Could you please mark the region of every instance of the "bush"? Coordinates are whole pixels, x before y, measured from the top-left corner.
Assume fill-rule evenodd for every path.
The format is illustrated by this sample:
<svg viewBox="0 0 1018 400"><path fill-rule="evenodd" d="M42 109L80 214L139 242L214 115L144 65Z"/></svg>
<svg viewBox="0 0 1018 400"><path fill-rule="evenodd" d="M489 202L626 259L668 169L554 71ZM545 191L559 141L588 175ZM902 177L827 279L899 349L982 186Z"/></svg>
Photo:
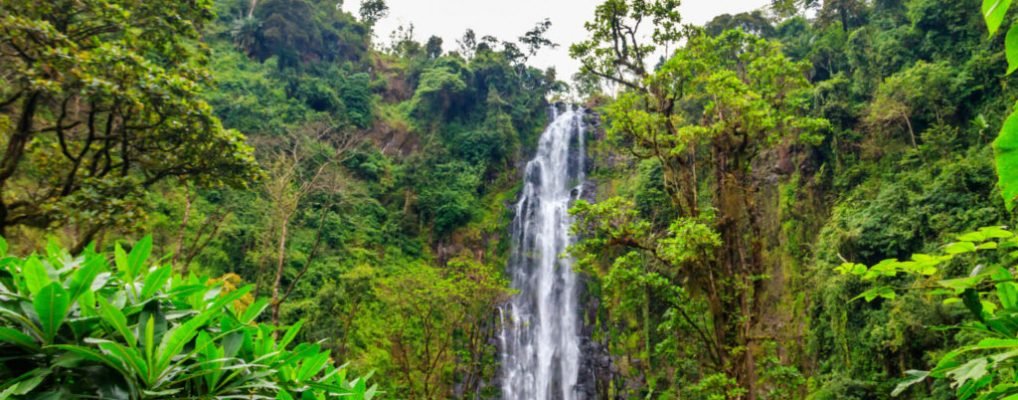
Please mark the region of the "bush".
<svg viewBox="0 0 1018 400"><path fill-rule="evenodd" d="M328 351L322 351L318 344L299 343L290 347L301 326L300 322L284 330L254 322L269 303L266 299L255 299L249 294L252 286L237 287L192 275L182 276L173 272L170 265L149 264L152 242L150 237L141 240L127 253L117 244L111 268L109 258L90 249L76 257L54 245L48 246L44 256L15 257L7 255L5 242L0 239L0 355L0 398L62 399L84 397L128 399L231 398L262 399L325 399L330 398L371 399L376 388L367 386L364 378L348 379L346 369L334 367Z"/></svg>

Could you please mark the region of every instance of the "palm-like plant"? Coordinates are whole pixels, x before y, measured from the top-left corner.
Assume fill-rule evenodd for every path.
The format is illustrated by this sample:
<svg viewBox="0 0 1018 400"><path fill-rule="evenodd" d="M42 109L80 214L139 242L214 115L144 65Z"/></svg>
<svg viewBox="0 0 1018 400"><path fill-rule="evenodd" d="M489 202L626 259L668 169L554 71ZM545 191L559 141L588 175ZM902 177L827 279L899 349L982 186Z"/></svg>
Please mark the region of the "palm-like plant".
<svg viewBox="0 0 1018 400"><path fill-rule="evenodd" d="M169 266L152 266L147 263L152 249L151 238L145 238L127 252L117 245L111 269L107 258L89 249L77 258L56 246L48 246L44 256L15 257L7 255L5 243L0 238L0 399L11 398L55 399L86 398L158 399L162 398L327 399L331 398L372 399L376 388L367 386L366 378L348 379L344 368L334 366L329 353L316 344L301 343L291 347L302 323L293 324L277 341L275 327L254 322L269 303L263 298L246 303L251 286L229 291L201 277L177 275Z"/></svg>

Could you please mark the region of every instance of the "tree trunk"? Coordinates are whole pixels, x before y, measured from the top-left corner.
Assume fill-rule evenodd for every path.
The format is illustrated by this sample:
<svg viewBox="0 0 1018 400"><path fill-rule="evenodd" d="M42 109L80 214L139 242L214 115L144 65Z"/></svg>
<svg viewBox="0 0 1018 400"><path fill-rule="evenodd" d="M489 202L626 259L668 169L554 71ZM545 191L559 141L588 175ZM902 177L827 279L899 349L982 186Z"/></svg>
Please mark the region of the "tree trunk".
<svg viewBox="0 0 1018 400"><path fill-rule="evenodd" d="M24 102L16 130L9 140L6 150L0 163L0 236L6 236L9 217L9 209L3 198L6 182L13 176L24 153L24 150L33 134L34 120L41 94L33 91Z"/></svg>
<svg viewBox="0 0 1018 400"><path fill-rule="evenodd" d="M180 256L184 251L184 246L185 236L191 213L192 203L189 187L185 197L185 207L179 229L178 235L176 239L176 249L171 260L171 266L175 268ZM188 265L184 264L180 270L181 275L186 276L188 271Z"/></svg>
<svg viewBox="0 0 1018 400"><path fill-rule="evenodd" d="M281 300L280 297L282 277L284 272L285 254L286 244L288 233L288 226L289 216L283 219L281 226L277 250L278 252L276 270L274 280L271 303L272 307L272 321L273 325L278 325L279 321Z"/></svg>

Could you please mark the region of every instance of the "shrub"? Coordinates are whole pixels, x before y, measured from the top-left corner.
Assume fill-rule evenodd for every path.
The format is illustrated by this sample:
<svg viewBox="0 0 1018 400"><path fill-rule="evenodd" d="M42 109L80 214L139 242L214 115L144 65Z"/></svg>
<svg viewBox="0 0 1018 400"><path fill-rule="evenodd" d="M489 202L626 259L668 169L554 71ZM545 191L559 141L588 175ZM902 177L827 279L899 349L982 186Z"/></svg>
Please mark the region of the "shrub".
<svg viewBox="0 0 1018 400"><path fill-rule="evenodd" d="M269 301L250 296L251 286L235 287L192 275L182 276L173 272L171 266L148 263L153 243L148 236L126 253L118 244L111 259L88 248L79 257L50 244L42 256L34 254L24 258L7 255L7 244L0 239L0 355L0 398L62 399L69 398L164 399L174 398L317 399L337 398L371 399L376 388L367 386L365 378L347 379L347 370L333 365L329 352L322 350L318 344L294 343L301 321L285 330L255 322Z"/></svg>

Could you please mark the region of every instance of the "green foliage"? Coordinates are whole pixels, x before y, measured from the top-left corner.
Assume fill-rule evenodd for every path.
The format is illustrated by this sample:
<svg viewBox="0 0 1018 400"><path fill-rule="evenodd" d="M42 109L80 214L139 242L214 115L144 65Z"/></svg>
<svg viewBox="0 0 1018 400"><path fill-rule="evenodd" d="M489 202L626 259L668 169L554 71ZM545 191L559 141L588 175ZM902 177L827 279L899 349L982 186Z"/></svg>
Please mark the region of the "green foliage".
<svg viewBox="0 0 1018 400"><path fill-rule="evenodd" d="M1004 123L1000 134L994 142L994 147L997 166L997 171L1000 178L1001 191L1008 209L1012 209L1014 203L1018 197L1018 185L1014 184L1018 181L1018 139L1018 114L1011 114Z"/></svg>
<svg viewBox="0 0 1018 400"><path fill-rule="evenodd" d="M959 399L1006 399L1017 393L1012 379L1014 364L1008 361L1017 354L1018 341L1011 339L1017 334L1015 316L1018 306L1018 288L1010 269L1003 267L1018 257L1018 240L1013 233L1000 227L986 227L957 236L957 241L944 246L937 254L914 254L907 262L889 258L871 267L847 262L838 268L839 273L858 276L864 281L878 282L876 286L856 296L870 302L878 298L894 299L896 289L882 283L901 274L932 278L918 280L913 289L925 290L931 295L944 297L943 304L961 306L968 310L971 321L959 326L971 335L962 344L942 356L931 371L906 371L908 377L895 388L892 395L899 395L911 386L930 378L949 380ZM956 277L943 276L944 265L960 262L970 263L975 260L984 261L990 264L974 266L968 276ZM977 256L977 252L998 253L998 256ZM934 281L934 286L918 286L918 282Z"/></svg>
<svg viewBox="0 0 1018 400"><path fill-rule="evenodd" d="M457 227L465 224L473 219L478 207L477 199L475 195L480 183L478 170L463 162L453 162L436 166L430 175L420 181L418 200L421 211L424 217L433 221L437 234L446 235Z"/></svg>
<svg viewBox="0 0 1018 400"><path fill-rule="evenodd" d="M241 133L224 128L202 96L208 80L208 48L198 41L201 28L211 20L211 5L208 1L186 8L166 2L98 1L43 3L31 1L4 2L0 7L0 41L6 49L2 54L2 116L16 124L2 126L7 149L0 160L0 183L5 201L0 206L0 227L25 226L44 229L73 222L87 227L81 246L102 229L134 219L141 191L165 179L177 178L208 186L242 187L258 177L260 171Z"/></svg>
<svg viewBox="0 0 1018 400"><path fill-rule="evenodd" d="M252 46L243 48L249 54L263 61L271 57L276 57L280 68L297 68L310 61L358 61L366 55L370 36L369 29L340 8L307 0L266 0L255 7L252 17L258 22L250 32L251 39L233 40Z"/></svg>
<svg viewBox="0 0 1018 400"><path fill-rule="evenodd" d="M1007 36L990 44L979 33L984 22L974 3L931 0L803 1L774 1L777 18L768 19L750 14L718 17L704 28L671 31L688 39L649 71L628 55L643 48L664 47L653 39L619 38L612 31L634 29L631 11L653 2L604 2L589 26L591 38L573 47L586 73L614 83L620 92L600 109L610 143L596 143L599 197L595 205L577 204L578 232L584 233L574 252L597 283L600 305L594 336L609 349L625 382L612 382L610 392L632 397L668 397L695 387L705 396L837 399L887 399L908 367L932 366L950 350L977 343L973 331L930 328L955 325L966 313L965 301L944 305L921 290L892 290L903 285L936 285L922 274L883 276L877 286L833 272L843 258L871 264L919 252L931 252L949 233L1011 222L997 194L1014 197L1007 181L1007 124L991 150L988 132L999 128L990 116L1012 111L1014 91L1003 74L1012 64ZM666 257L662 247L682 225L701 238L717 237L702 257L673 246L679 255ZM948 378L916 386L900 395L911 398L945 399L958 397ZM674 307L654 283L660 278L685 290L682 306ZM953 277L970 272L953 261L941 273ZM726 379L753 394L725 393ZM1004 9L994 18L1006 29L1012 17ZM753 382L745 377L749 358L757 367ZM738 288L711 297L710 286ZM753 59L766 59L769 69L754 70ZM720 350L710 347L716 334L724 337ZM652 30L655 21L645 13L642 26ZM754 339L743 342L736 338L746 328ZM1014 375L1009 369L994 378L1003 381ZM965 244L950 247L952 252L969 251ZM732 135L738 146L726 146L725 136ZM995 149L999 182L993 172ZM728 269L724 256L737 259ZM726 32L731 27L751 33ZM774 350L762 343L773 339ZM697 231L695 223L712 229Z"/></svg>
<svg viewBox="0 0 1018 400"><path fill-rule="evenodd" d="M1014 173L1016 164L1018 164L1018 155L1015 151L1018 147L1018 110L1016 110L1005 121L997 138L994 142L994 147L999 178L999 184L1008 210L1012 210L1013 206L1018 199L1018 177ZM999 30L1011 5L1011 0L983 0L982 11L991 37ZM1018 24L1012 24L1005 37L1005 51L1009 65L1007 72L1008 76L1016 70L1015 53L1018 53Z"/></svg>
<svg viewBox="0 0 1018 400"><path fill-rule="evenodd" d="M414 94L411 105L411 114L419 120L426 121L443 121L451 117L449 114L457 98L462 98L462 94L467 90L467 83L470 79L469 72L460 59L452 58L441 59L435 67L427 69L421 74L419 84Z"/></svg>
<svg viewBox="0 0 1018 400"><path fill-rule="evenodd" d="M329 351L323 351L318 344L293 343L302 323L283 329L253 322L268 304L263 300L253 300L249 293L253 287L227 288L205 278L175 274L169 265L150 265L151 236L133 245L128 253L117 244L111 267L107 257L89 249L76 257L53 245L43 254L23 258L4 254L0 271L0 347L5 355L0 372L4 397L21 398L113 397L124 398L230 398L234 397L323 399L344 396L357 399L372 399L377 389L366 386L365 378L347 379L347 370L333 366Z"/></svg>

